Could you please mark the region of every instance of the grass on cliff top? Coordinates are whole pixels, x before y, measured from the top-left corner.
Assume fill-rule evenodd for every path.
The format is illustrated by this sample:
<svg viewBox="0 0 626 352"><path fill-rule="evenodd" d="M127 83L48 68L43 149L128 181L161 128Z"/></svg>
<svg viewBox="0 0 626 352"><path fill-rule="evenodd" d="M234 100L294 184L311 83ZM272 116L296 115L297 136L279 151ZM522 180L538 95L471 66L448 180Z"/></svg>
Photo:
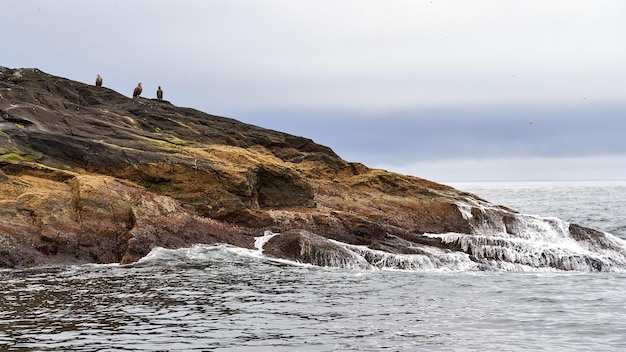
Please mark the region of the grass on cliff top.
<svg viewBox="0 0 626 352"><path fill-rule="evenodd" d="M170 143L177 145L183 146L187 146L191 144L190 142L183 140L173 135L169 134L165 135L165 140Z"/></svg>
<svg viewBox="0 0 626 352"><path fill-rule="evenodd" d="M167 153L184 153L184 149L180 147L186 147L191 145L192 143L188 141L183 140L177 137L170 134L164 134L163 138L159 138L139 137L147 142L146 144ZM162 132L156 132L159 134Z"/></svg>
<svg viewBox="0 0 626 352"><path fill-rule="evenodd" d="M256 168L262 165L271 168L277 167L281 168L286 167L299 171L303 171L304 162L295 164L281 159L269 150L261 146L245 148L218 144L212 144L210 145L205 145L200 148L195 148L197 157L209 160L218 161L233 165Z"/></svg>

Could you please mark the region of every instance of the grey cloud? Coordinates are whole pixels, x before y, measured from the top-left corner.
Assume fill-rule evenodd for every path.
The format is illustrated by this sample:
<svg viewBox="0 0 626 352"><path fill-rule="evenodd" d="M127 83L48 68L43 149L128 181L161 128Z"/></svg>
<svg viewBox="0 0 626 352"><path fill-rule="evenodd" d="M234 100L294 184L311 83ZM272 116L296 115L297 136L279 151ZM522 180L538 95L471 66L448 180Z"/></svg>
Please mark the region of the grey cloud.
<svg viewBox="0 0 626 352"><path fill-rule="evenodd" d="M341 155L350 160L377 163L383 162L389 165L401 165L419 161L449 160L466 158L481 159L508 157L563 157L626 154L626 139L622 137L626 127L626 105L607 105L598 106L552 107L503 106L498 108L446 108L417 110L373 115L357 111L353 112L320 110L292 111L269 111L245 114L240 117L245 121L266 127L312 138L317 142L328 145Z"/></svg>

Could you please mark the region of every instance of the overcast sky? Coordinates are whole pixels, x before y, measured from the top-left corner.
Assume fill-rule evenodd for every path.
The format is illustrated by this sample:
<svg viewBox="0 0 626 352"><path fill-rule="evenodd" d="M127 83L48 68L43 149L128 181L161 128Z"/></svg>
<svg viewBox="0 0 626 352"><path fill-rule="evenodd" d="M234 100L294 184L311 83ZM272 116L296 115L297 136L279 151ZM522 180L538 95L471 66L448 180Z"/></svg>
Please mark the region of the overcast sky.
<svg viewBox="0 0 626 352"><path fill-rule="evenodd" d="M163 88L166 101L308 138L332 148L345 159L438 181L503 180L626 179L626 1L523 0L459 1L330 0L118 1L48 1L9 0L2 3L3 36L0 45L0 65L13 68L34 66L48 73L92 84L98 72L104 77L104 85L130 96L138 81L143 83L145 97L154 97L157 85Z"/></svg>

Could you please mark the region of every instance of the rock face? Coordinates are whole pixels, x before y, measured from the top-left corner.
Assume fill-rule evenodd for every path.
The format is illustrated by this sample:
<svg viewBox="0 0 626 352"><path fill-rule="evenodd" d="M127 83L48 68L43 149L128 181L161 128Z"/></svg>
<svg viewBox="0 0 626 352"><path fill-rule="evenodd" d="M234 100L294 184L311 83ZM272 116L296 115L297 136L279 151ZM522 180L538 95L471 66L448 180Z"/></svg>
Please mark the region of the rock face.
<svg viewBox="0 0 626 352"><path fill-rule="evenodd" d="M321 236L305 231L290 230L277 236L272 237L266 244L265 254L274 257L307 263L319 266L347 267L358 268L368 268L369 264L360 256L341 246Z"/></svg>
<svg viewBox="0 0 626 352"><path fill-rule="evenodd" d="M255 237L268 230L283 233L283 238L276 238L265 245L267 255L324 265L319 261L327 252L344 253L329 239L391 253L406 254L421 252L422 247L462 251L459 245L431 235L441 233L476 233L476 222L493 220L471 206L483 201L472 195L419 178L392 173L344 161L330 149L305 138L269 130L187 108L176 107L168 102L141 98L132 99L107 88L93 86L50 75L36 69L12 69L0 67L0 267L22 267L61 263L132 263L157 246L175 248L193 244L223 242L252 249ZM491 213L504 223L516 213L501 207ZM576 235L588 241L597 234L577 229Z"/></svg>

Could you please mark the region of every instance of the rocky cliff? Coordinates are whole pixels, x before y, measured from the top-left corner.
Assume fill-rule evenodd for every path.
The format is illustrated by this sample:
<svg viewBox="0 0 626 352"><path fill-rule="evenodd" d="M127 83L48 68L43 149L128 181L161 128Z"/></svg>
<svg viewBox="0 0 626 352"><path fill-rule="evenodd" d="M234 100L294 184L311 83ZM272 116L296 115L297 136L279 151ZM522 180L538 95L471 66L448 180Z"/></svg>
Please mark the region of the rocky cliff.
<svg viewBox="0 0 626 352"><path fill-rule="evenodd" d="M422 254L434 249L468 254L477 261L494 259L477 256L461 239L432 235L449 233L478 235L487 223L501 226L504 233L521 234L515 212L502 207L495 207L472 195L423 179L388 172L345 161L328 148L307 139L172 105L168 102L142 98L131 99L108 88L89 85L50 75L36 69L12 69L0 67L0 267L25 267L58 263L131 263L146 255L155 246L175 248L198 243L224 243L251 248L255 238L269 231L279 233L265 244L266 255L329 266L323 258L342 254L337 242L392 254ZM575 232L582 240L603 235L592 230L575 226Z"/></svg>

